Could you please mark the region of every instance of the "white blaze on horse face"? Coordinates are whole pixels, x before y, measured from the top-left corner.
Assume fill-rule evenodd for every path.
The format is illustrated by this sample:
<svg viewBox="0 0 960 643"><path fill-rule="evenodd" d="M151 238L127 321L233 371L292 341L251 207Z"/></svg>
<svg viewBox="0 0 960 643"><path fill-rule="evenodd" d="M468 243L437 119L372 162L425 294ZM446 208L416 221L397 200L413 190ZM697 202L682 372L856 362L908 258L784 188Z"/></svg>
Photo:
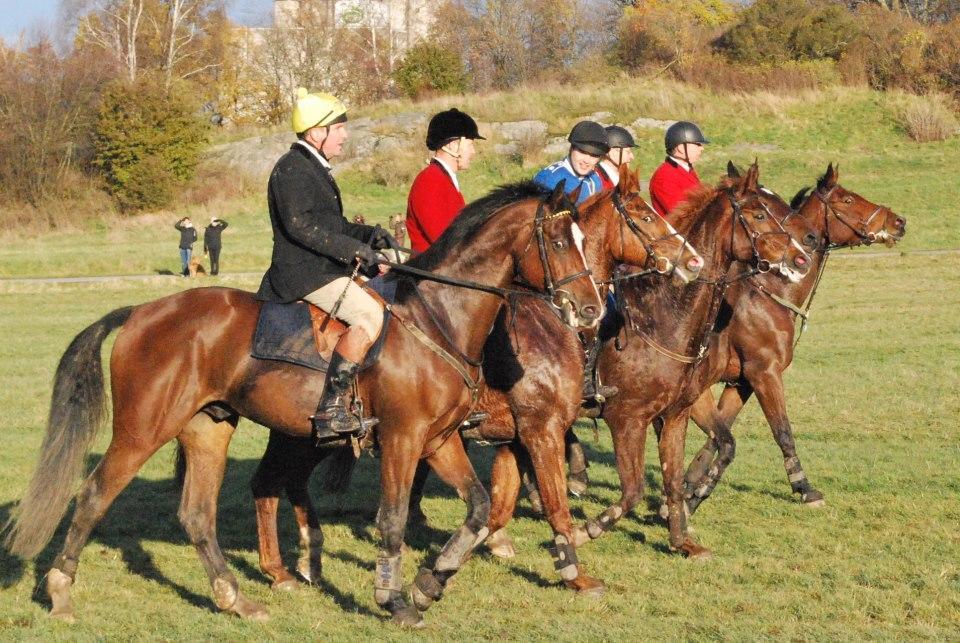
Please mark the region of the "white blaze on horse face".
<svg viewBox="0 0 960 643"><path fill-rule="evenodd" d="M586 262L584 247L585 236L578 224L572 221L571 224L571 233L582 260L586 269L590 269ZM601 313L597 321L599 324L599 319L603 317L605 312L605 299L601 297L595 281L591 279L592 286L599 302L601 302Z"/></svg>

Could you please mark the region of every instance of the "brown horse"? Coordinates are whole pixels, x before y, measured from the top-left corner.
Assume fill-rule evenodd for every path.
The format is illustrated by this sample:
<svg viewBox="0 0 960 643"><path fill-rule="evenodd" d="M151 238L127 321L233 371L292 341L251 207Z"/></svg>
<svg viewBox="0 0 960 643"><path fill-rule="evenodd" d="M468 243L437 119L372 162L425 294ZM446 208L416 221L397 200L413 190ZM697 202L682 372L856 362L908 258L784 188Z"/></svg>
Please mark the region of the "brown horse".
<svg viewBox="0 0 960 643"><path fill-rule="evenodd" d="M78 334L62 358L56 376L49 420L38 468L14 516L8 543L14 553L31 557L43 548L63 515L105 403L99 350L106 335L120 327L110 364L113 405L113 438L104 456L81 489L64 547L46 578L54 615L72 618L70 592L81 551L95 525L146 460L164 444L177 438L185 453L186 473L179 517L206 570L218 608L257 620L267 617L263 607L243 597L216 539L216 506L230 440L240 416L293 436L310 436L310 417L322 388L324 374L303 367L251 358L250 346L261 305L250 293L220 287L190 290L138 306L116 310ZM478 390L480 352L504 301L500 295L409 278L399 278L398 298L388 324L388 337L379 360L360 376L357 391L372 415L381 419L375 435L382 453L380 527L383 543L376 566L375 599L399 624L420 625L423 618L402 594L401 547L405 530L410 488L417 462L422 457L467 500L470 510L465 522L442 549L432 569L421 572L437 595L486 534L489 500L454 429L473 406ZM561 187L545 198L537 186L528 183L505 187L471 205L435 246L411 263L441 278L479 281L498 289L518 278L540 290L547 290L568 321L583 326L594 326L604 307L584 262L573 211ZM227 413L219 422L206 412L214 407Z"/></svg>
<svg viewBox="0 0 960 643"><path fill-rule="evenodd" d="M798 223L815 228L811 271L798 283L786 283L769 275L763 275L732 285L725 295L725 304L729 311L729 323L716 337L711 347L712 366L704 379L707 384L691 411L691 416L708 436L706 443L691 463L685 477L685 496L691 513L707 498L734 457L735 447L731 430L737 416L754 391L781 452L790 487L808 507L824 505L823 494L812 486L800 464L786 408L782 375L792 361L796 334L795 323L798 316L805 318L831 249L881 242L893 244L905 235L906 221L884 206L875 204L839 185L836 167L830 164L812 192L800 191L791 205L798 210L785 221L788 231L795 232ZM718 407L709 388L714 382L727 382Z"/></svg>
<svg viewBox="0 0 960 643"><path fill-rule="evenodd" d="M601 352L599 367L604 380L620 387L620 393L606 404L602 414L611 431L622 492L620 501L574 532L577 545L602 534L642 500L644 487L644 450L647 425L691 404L701 391L692 392L691 385L697 364L701 362L722 300L722 292L731 283L761 269L779 272L795 282L809 269L809 257L771 214L758 185L759 171L755 163L741 179L724 178L718 188L706 187L692 194L686 203L670 214L680 232L703 253L706 264L696 287L678 289L659 280L639 279L623 287L626 343L620 351L609 341ZM683 459L685 424L663 424L658 443L666 500L669 511L669 547L692 557L708 556L710 551L696 543L688 531L683 506ZM731 272L734 261L746 262L745 272Z"/></svg>
<svg viewBox="0 0 960 643"><path fill-rule="evenodd" d="M522 447L530 454L537 477L541 482L546 513L555 534L553 555L565 584L576 591L595 593L603 591L603 583L586 575L571 544L572 527L563 468L564 435L575 419L580 405L584 352L575 334L541 301L527 299L519 301L507 327L507 316L502 314L484 349L484 373L487 384L477 408L490 416L479 428L483 438L505 440L519 439L519 443L500 447L494 470L495 496L506 478L497 471L514 464L514 451ZM609 283L617 261L647 267L655 273L670 275L685 283L695 278L703 261L675 230L646 204L640 194L638 177L624 166L617 189L594 198L580 206L586 261L598 282ZM284 489L293 505L301 537L297 569L307 580L316 580L320 572L320 525L306 487L311 472L326 453L307 449L294 439L274 431L251 485L256 499L261 568L273 579L274 587L286 589L297 583L281 562L276 526L276 512L280 492ZM494 506L488 526L491 532L500 528L513 511L502 502ZM413 499L411 510L419 511L418 497ZM426 594L429 587L418 587L419 592Z"/></svg>

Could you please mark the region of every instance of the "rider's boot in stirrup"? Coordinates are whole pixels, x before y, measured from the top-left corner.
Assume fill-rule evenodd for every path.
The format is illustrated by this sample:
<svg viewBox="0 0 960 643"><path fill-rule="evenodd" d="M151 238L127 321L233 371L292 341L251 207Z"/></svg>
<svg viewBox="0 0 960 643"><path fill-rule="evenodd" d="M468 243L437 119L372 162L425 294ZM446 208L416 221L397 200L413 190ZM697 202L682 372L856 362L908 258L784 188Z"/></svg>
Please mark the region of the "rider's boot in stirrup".
<svg viewBox="0 0 960 643"><path fill-rule="evenodd" d="M362 427L360 420L351 413L347 407L350 388L360 365L343 357L334 350L330 360L324 390L316 412L311 418L315 441L321 442L346 436L358 432ZM371 418L363 422L368 426L376 422Z"/></svg>
<svg viewBox="0 0 960 643"><path fill-rule="evenodd" d="M618 394L619 390L616 386L598 385L596 373L596 365L601 347L601 340L596 336L588 345L585 352L586 356L586 362L584 370L583 393L583 401L584 405L602 404L608 399Z"/></svg>

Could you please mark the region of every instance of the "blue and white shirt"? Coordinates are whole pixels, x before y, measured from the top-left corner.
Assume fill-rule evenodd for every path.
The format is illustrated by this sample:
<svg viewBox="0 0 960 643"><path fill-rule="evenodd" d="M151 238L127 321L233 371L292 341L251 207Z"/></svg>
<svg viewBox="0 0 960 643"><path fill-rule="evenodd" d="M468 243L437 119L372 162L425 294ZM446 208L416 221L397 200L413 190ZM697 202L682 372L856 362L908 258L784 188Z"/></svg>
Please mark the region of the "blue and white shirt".
<svg viewBox="0 0 960 643"><path fill-rule="evenodd" d="M539 171L534 178L534 182L552 190L561 180L565 180L564 191L568 194L582 184L582 188L577 201L577 205L602 190L602 181L595 170L583 178L578 176L570 163L569 156Z"/></svg>

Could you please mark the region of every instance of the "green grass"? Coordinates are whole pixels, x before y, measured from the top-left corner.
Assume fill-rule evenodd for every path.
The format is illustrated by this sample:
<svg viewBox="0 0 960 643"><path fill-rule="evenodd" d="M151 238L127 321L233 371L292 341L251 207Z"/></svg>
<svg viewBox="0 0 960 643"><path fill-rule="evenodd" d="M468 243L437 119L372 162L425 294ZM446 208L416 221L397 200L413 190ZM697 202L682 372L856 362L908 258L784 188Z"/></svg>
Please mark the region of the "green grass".
<svg viewBox="0 0 960 643"><path fill-rule="evenodd" d="M956 639L960 634L960 484L957 477L960 401L960 330L955 315L960 292L960 258L915 256L835 260L827 271L811 321L787 378L788 401L802 459L812 482L826 494L827 508L808 510L790 496L779 453L753 401L737 425L738 456L721 485L693 520L699 539L716 553L713 560L698 564L666 553L667 534L644 507L605 538L581 548L581 561L610 585L605 599L582 600L559 588L545 546L551 530L522 503L511 529L517 544L518 558L503 562L480 552L459 574L444 599L427 614L428 630L413 636L383 622L372 598L372 569L377 547L372 525L378 494L376 460L364 457L351 491L342 498L323 497L314 488L326 534L325 585L291 594L273 594L257 568L252 499L248 485L267 433L244 419L232 444L227 479L220 497L219 538L245 593L268 606L272 621L261 626L216 613L200 563L175 519L177 495L171 480L172 449L163 448L119 498L84 550L74 592L78 623L72 627L47 619L42 600L31 592L62 544L63 527L35 565L0 553L0 637L5 640L94 639L414 639L594 640L599 639L760 639L823 640ZM53 372L64 347L81 328L116 306L152 299L185 287L180 281L158 279L150 283L1 284L0 401L4 447L0 472L0 519L6 519L33 468L44 425ZM465 514L462 503L435 481L428 488L429 530L409 532L405 571L409 582L418 562L441 545ZM607 430L596 445L586 425L578 428L592 459L590 495L573 503L575 516L594 515L617 497L617 481ZM648 444L648 505L656 506L661 486L655 452ZM292 563L296 539L289 510L282 509L282 543L287 561ZM486 477L490 453L474 448L474 461ZM225 277L222 282L251 289L257 280ZM700 446L700 434L692 428L689 452ZM95 453L103 453L109 430L96 442Z"/></svg>
<svg viewBox="0 0 960 643"><path fill-rule="evenodd" d="M744 166L758 158L763 182L789 199L799 188L813 184L830 161L840 163L840 183L871 200L886 204L909 220L908 235L899 247L902 251L960 247L960 206L952 168L960 166L960 136L936 144L911 142L897 116L906 98L899 94L838 87L787 97L764 93L723 96L681 85L622 79L610 85L580 88L546 87L526 91L440 99L416 104L397 100L363 110L370 116L413 110L429 112L456 104L486 122L539 117L547 122L552 135L564 135L575 120L600 110L613 112L613 120L629 124L639 116L661 119L686 118L698 121L712 141L698 170L704 181L714 181L724 172L728 158ZM262 272L270 264L271 236L264 195L173 213L145 215L120 221L93 219L86 229L27 236L9 232L0 237L0 277L148 274L179 271L178 235L171 225L186 213L202 224L213 214L232 223L224 235L222 269L226 272ZM397 159L379 158L389 176L393 165L400 166L387 186L374 184L368 169L346 170L339 178L348 215L364 214L370 222L385 223L390 215L405 212L409 165L416 154L428 155L417 138ZM491 143L481 143L475 166L461 175L460 183L468 199L477 198L499 183L532 177L539 166L557 159L529 158L525 164L495 156ZM637 131L638 150L634 166L647 178L662 159L662 131L647 129Z"/></svg>

